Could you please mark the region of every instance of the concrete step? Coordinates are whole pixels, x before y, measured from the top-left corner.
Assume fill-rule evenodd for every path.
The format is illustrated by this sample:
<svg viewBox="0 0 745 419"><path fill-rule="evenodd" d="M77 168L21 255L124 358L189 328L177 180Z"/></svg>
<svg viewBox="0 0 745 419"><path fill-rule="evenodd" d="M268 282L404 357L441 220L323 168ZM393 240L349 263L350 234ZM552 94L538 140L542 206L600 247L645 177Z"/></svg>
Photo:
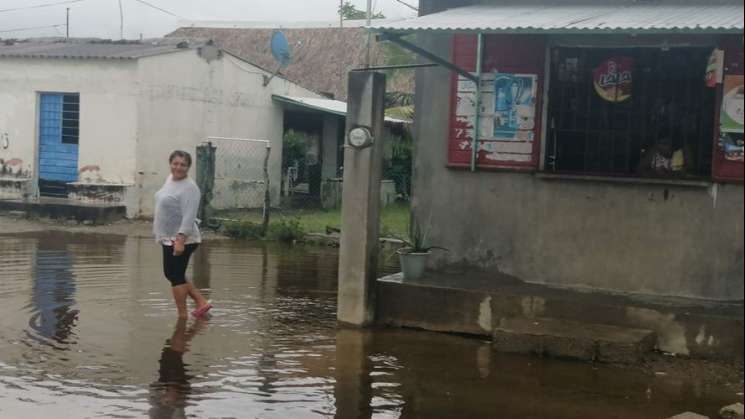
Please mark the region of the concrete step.
<svg viewBox="0 0 745 419"><path fill-rule="evenodd" d="M448 272L434 271L415 282L404 281L400 273L379 279L377 285L376 323L387 326L417 328L434 331L462 333L477 336L490 337L502 318L550 318L581 323L588 322L625 328L654 330L657 335L657 349L674 354L709 359L726 359L741 362L743 358L743 301L716 302L673 297L612 295L599 291L592 292L553 288L543 285L526 283L510 277L505 279L490 273Z"/></svg>
<svg viewBox="0 0 745 419"><path fill-rule="evenodd" d="M651 330L639 329L545 318L518 318L502 318L494 328L493 335L493 348L499 352L528 353L563 358L569 358L590 361L616 363L635 363L640 361L644 353L654 350L656 343L656 333Z"/></svg>

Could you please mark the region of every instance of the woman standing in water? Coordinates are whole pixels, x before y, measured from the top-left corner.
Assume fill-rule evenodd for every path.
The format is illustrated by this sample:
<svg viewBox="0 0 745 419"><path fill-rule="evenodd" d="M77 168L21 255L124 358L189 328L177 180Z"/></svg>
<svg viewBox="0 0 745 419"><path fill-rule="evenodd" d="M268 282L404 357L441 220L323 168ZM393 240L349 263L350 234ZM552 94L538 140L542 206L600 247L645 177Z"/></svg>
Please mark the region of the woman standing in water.
<svg viewBox="0 0 745 419"><path fill-rule="evenodd" d="M170 175L163 186L155 195L154 233L157 242L162 245L164 275L171 283L173 297L180 317L187 318L187 296L191 297L196 305L196 309L191 314L196 317L200 317L207 313L212 307L196 288L190 283L186 281L185 274L191 254L196 250L201 242L201 236L196 220L201 194L195 182L187 176L192 163L191 155L184 151L176 150L169 156Z"/></svg>

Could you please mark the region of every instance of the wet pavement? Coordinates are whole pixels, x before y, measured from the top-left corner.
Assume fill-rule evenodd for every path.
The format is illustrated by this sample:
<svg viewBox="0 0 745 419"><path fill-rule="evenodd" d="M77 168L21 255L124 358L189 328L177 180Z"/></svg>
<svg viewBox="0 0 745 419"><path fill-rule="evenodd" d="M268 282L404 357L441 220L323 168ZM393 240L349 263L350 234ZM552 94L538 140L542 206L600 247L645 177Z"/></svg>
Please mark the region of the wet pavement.
<svg viewBox="0 0 745 419"><path fill-rule="evenodd" d="M195 283L215 305L212 317L204 321L177 321L168 283L161 275L160 249L150 240L123 236L37 232L0 236L0 418L183 418L549 418L554 419L639 418L662 419L687 410L714 416L719 408L734 401L728 390L698 381L643 374L635 370L493 353L488 342L470 338L408 330L341 330L335 325L337 250L311 247L298 248L233 241L206 242L194 255L191 272Z"/></svg>

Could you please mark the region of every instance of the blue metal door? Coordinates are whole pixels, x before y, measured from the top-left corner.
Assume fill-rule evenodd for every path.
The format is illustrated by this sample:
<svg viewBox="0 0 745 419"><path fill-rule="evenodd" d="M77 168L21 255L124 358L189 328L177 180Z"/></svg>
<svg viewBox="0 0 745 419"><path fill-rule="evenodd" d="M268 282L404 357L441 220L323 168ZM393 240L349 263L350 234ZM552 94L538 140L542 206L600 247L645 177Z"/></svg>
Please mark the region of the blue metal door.
<svg viewBox="0 0 745 419"><path fill-rule="evenodd" d="M79 124L79 94L41 94L40 101L39 142L40 146L39 159L39 184L41 196L67 196L66 183L77 181Z"/></svg>

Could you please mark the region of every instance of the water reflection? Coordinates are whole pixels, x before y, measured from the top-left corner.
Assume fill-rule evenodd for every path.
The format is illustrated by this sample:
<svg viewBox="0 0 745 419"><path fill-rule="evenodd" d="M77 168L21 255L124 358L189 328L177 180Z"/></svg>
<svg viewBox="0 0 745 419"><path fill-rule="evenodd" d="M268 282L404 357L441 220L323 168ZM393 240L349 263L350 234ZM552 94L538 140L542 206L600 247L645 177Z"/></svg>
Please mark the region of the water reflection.
<svg viewBox="0 0 745 419"><path fill-rule="evenodd" d="M23 235L30 246L24 251L12 253L12 258L24 253L31 255L31 267L30 278L32 280L29 304L22 309L29 312L28 327L25 331L26 337L57 349L66 350L77 342L77 327L82 315L78 301L80 291L85 290L110 288L109 294L115 295L119 288L112 288L123 285L121 281L125 277L122 267L122 249L125 243L125 238L120 236L95 236L54 232L56 233L34 233ZM106 291L99 293L98 298L106 298ZM14 280L15 273L11 270L10 280Z"/></svg>
<svg viewBox="0 0 745 419"><path fill-rule="evenodd" d="M372 417L372 387L373 377L370 373L373 367L370 357L372 336L370 332L350 329L339 329L336 333L336 355L334 396L336 409L335 418L340 419L352 418L363 419Z"/></svg>
<svg viewBox="0 0 745 419"><path fill-rule="evenodd" d="M206 299L210 299L211 277L212 268L210 260L211 260L211 247L207 245L205 246L200 246L192 256L193 275L191 279L193 283L200 291Z"/></svg>
<svg viewBox="0 0 745 419"><path fill-rule="evenodd" d="M6 236L0 235L0 418L59 417L59 411L69 412L68 417L173 418L183 417L258 418L419 418L484 417L535 418L576 419L611 417L657 419L690 410L712 415L722 406L736 401L705 384L674 381L606 367L495 354L488 342L454 336L398 329L374 330L336 329L337 250L324 248L297 248L233 241L205 243L195 255L191 279L217 303L209 325L182 321L173 325L174 316L169 284L162 276L160 254L151 239L53 234Z"/></svg>
<svg viewBox="0 0 745 419"><path fill-rule="evenodd" d="M150 385L150 401L153 407L148 411L150 419L169 419L186 417L186 409L188 397L191 392L191 381L194 377L188 369L189 365L184 362L184 356L189 349L189 343L206 325L207 320L203 318L197 319L187 328L187 319L179 317L171 338L167 340L161 352L158 371L158 381Z"/></svg>
<svg viewBox="0 0 745 419"><path fill-rule="evenodd" d="M61 345L59 349L64 349L74 335L75 324L78 317L78 310L74 309L76 288L75 277L72 272L72 257L65 243L41 240L38 244L34 266L34 280L31 299L32 315L29 320L29 325L32 331L29 335L32 339L50 339L49 345L56 343Z"/></svg>

